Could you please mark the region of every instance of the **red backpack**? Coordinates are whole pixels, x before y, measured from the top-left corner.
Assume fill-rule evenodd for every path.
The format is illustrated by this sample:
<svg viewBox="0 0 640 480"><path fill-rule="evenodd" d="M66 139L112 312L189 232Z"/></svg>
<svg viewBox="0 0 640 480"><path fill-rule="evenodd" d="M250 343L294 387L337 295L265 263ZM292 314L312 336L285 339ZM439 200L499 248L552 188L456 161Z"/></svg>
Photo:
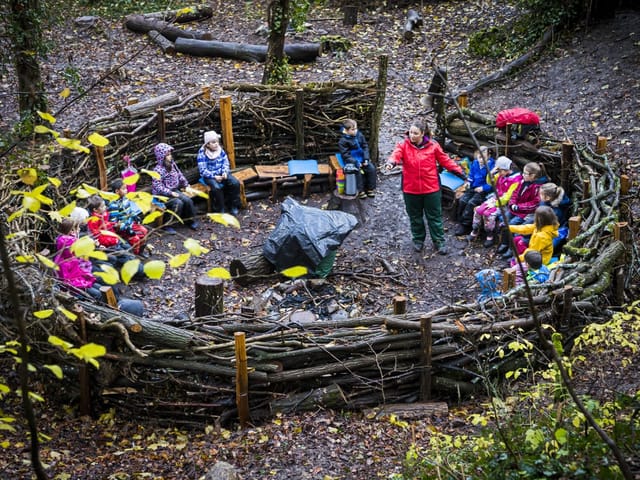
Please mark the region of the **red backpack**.
<svg viewBox="0 0 640 480"><path fill-rule="evenodd" d="M528 134L532 132L536 133L539 129L540 120L538 115L534 112L524 108L516 108L500 111L496 117L496 125L499 129L504 130L507 124L511 124L511 135L512 139L526 139Z"/></svg>

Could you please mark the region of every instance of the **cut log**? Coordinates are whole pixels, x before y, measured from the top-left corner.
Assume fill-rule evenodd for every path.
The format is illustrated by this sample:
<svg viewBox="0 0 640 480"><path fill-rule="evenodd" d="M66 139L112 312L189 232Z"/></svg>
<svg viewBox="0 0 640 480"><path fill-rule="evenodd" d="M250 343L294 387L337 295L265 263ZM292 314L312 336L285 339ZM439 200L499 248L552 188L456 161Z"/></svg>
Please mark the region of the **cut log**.
<svg viewBox="0 0 640 480"><path fill-rule="evenodd" d="M402 404L389 404L384 406L378 410L373 412L376 419L380 419L394 415L399 418L405 420L416 420L436 416L443 417L448 415L448 405L444 402L424 402L426 403ZM366 418L371 418L368 414Z"/></svg>
<svg viewBox="0 0 640 480"><path fill-rule="evenodd" d="M187 30L175 27L168 22L151 18L147 18L142 15L130 15L125 18L125 27L134 32L139 33L147 33L152 30L158 31L169 40L174 41L178 38L186 38L206 40L211 40L214 36L210 33L200 32L191 30Z"/></svg>
<svg viewBox="0 0 640 480"><path fill-rule="evenodd" d="M404 31L403 36L406 41L410 41L413 40L415 30L420 28L423 24L423 20L420 14L413 9L409 9L407 13L406 21L404 27Z"/></svg>
<svg viewBox="0 0 640 480"><path fill-rule="evenodd" d="M149 39L160 47L163 53L167 53L171 54L175 53L175 47L174 43L162 35L162 34L155 30L152 30L148 32Z"/></svg>
<svg viewBox="0 0 640 480"><path fill-rule="evenodd" d="M224 282L219 278L213 278L206 275L201 275L196 279L195 286L195 316L199 318L223 313L224 305Z"/></svg>
<svg viewBox="0 0 640 480"><path fill-rule="evenodd" d="M147 19L158 20L174 23L185 23L203 20L213 16L213 9L211 6L202 4L176 10L156 12L154 12L143 14L143 17Z"/></svg>
<svg viewBox="0 0 640 480"><path fill-rule="evenodd" d="M274 266L265 258L262 252L262 247L260 247L240 258L232 260L230 266L230 274L238 284L245 286L249 284L252 280L267 277L273 276L275 272Z"/></svg>
<svg viewBox="0 0 640 480"><path fill-rule="evenodd" d="M123 108L123 115L132 118L144 116L155 112L157 108L169 105L177 104L180 100L178 96L175 92L169 92L169 93L127 106Z"/></svg>
<svg viewBox="0 0 640 480"><path fill-rule="evenodd" d="M315 410L319 407L334 409L343 409L349 406L340 386L333 384L327 387L320 388L307 392L292 394L282 398L270 402L270 409L273 415L277 412L290 413Z"/></svg>
<svg viewBox="0 0 640 480"><path fill-rule="evenodd" d="M182 53L199 56L229 58L253 62L265 62L267 53L267 45L261 45L245 44L234 42L226 42L188 38L176 38L175 43L176 51ZM321 43L297 43L285 45L285 54L291 63L302 63L314 61L321 53Z"/></svg>
<svg viewBox="0 0 640 480"><path fill-rule="evenodd" d="M329 209L336 210L340 210L355 216L358 222L357 227L365 224L367 220L365 209L360 199L355 195L351 195L341 194L334 190L331 198L329 201Z"/></svg>

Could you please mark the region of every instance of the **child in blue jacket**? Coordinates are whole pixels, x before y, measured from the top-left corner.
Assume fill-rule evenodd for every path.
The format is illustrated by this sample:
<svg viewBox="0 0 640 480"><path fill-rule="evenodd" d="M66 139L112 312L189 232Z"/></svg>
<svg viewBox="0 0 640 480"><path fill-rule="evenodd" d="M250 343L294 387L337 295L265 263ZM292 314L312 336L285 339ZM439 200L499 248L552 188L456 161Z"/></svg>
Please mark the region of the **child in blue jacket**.
<svg viewBox="0 0 640 480"><path fill-rule="evenodd" d="M375 166L371 163L368 144L363 134L358 130L356 121L352 119L347 119L343 121L342 135L338 143L338 148L345 164L354 164L358 169L356 176L356 183L359 194L359 198L375 197L375 192L377 179Z"/></svg>
<svg viewBox="0 0 640 480"><path fill-rule="evenodd" d="M457 236L469 234L472 230L472 224L475 207L483 203L492 189L491 185L488 183L487 178L494 166L494 159L490 155L487 147L483 146L474 153L474 160L471 164L467 180L469 185L458 201L457 216L459 224L456 229L454 234Z"/></svg>

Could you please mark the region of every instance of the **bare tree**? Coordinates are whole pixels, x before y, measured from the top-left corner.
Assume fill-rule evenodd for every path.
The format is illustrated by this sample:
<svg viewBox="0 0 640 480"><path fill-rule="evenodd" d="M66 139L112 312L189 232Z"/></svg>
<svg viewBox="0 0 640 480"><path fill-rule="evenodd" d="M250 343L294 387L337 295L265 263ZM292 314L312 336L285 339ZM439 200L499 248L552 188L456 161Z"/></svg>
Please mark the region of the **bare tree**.
<svg viewBox="0 0 640 480"><path fill-rule="evenodd" d="M286 57L284 52L285 38L288 24L290 5L290 0L270 0L267 9L267 19L269 27L268 47L267 56L262 82L264 84L279 84L288 83L290 74Z"/></svg>

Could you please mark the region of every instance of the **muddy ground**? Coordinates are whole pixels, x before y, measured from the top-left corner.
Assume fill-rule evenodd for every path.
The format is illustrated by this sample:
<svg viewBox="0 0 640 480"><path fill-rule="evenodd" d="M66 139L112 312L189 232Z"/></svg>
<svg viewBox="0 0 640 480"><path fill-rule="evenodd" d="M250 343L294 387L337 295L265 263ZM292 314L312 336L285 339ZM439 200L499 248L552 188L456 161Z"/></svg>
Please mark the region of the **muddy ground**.
<svg viewBox="0 0 640 480"><path fill-rule="evenodd" d="M191 432L186 439L173 430L133 424L127 418L103 418L101 423L75 418L74 413L39 411L41 428L53 438L44 445L43 456L53 472L70 474L70 478L135 478L135 472L145 472L153 478L197 478L217 460L228 460L246 479L363 479L383 478L400 470L403 456L411 442L424 442L432 427L461 432L466 427L465 415L476 408L474 401L452 406L449 417L411 422L407 429L367 419L365 414L320 411L283 418L243 431ZM470 107L489 114L519 105L539 112L544 130L552 136L594 145L597 134L609 137L610 157L628 173L635 173L640 164L638 114L640 107L638 70L640 60L638 12L619 12L616 19L556 38L552 49L519 72L470 96ZM482 26L503 22L514 16L514 7L503 2L415 2L414 8L424 7L425 26L412 45L400 40L405 11L398 9L362 11L359 25L351 30L343 26L337 10L329 8L313 12L309 30L301 39L322 33L341 34L353 40L354 46L346 55L321 57L316 64L295 67L295 81L367 78L376 67L378 53L389 54L389 85L381 131L381 155L386 157L413 117L424 112L418 100L431 81L431 60L448 68L453 89L460 88L500 68L502 61L471 58L465 51L468 34ZM410 311L430 310L446 304L473 299L478 294L472 274L483 267L504 267L491 250L452 236L454 225L446 213L447 240L452 252L447 256L434 255L429 243L422 255L413 252L399 188L399 176L380 176L377 198L364 200L368 221L348 235L339 252L328 286L347 316L389 311L394 295L407 295ZM46 66L47 90L62 91L64 67L71 65L81 70L85 89L112 65L138 52L137 56L123 67L121 75L102 84L58 119L58 127L76 128L83 120L108 113L132 96L143 98L175 89L185 94L209 83L261 80L262 66L225 60L163 55L144 38L121 29L119 22L101 19L94 29L77 28L70 22L64 30L50 32L57 45ZM230 260L262 244L279 219L279 202L259 201L239 213L240 231L205 222L198 232L180 228L178 236L154 235L155 258L164 258L163 251L179 251L183 238L195 236L212 251L167 274L162 282L148 281L133 284L128 293L143 300L150 316L163 320L187 320L193 313L193 284L196 277L216 265L228 268ZM214 30L221 38L257 42L261 39L253 33L263 20L253 2L215 2L216 17L198 28ZM276 287L276 281L264 281L245 288L228 281L225 287L225 309L234 313ZM29 453L12 451L0 467L0 476L30 478L22 461ZM0 100L3 129L14 119L12 97L4 96ZM314 194L303 203L320 208L328 202L329 194ZM14 91L12 77L1 78L3 91ZM261 305L276 312L286 308L277 301ZM380 259L392 266L399 275L389 278ZM300 308L308 299L301 297L301 305L289 304L286 309ZM52 110L62 106L63 101L55 98Z"/></svg>

